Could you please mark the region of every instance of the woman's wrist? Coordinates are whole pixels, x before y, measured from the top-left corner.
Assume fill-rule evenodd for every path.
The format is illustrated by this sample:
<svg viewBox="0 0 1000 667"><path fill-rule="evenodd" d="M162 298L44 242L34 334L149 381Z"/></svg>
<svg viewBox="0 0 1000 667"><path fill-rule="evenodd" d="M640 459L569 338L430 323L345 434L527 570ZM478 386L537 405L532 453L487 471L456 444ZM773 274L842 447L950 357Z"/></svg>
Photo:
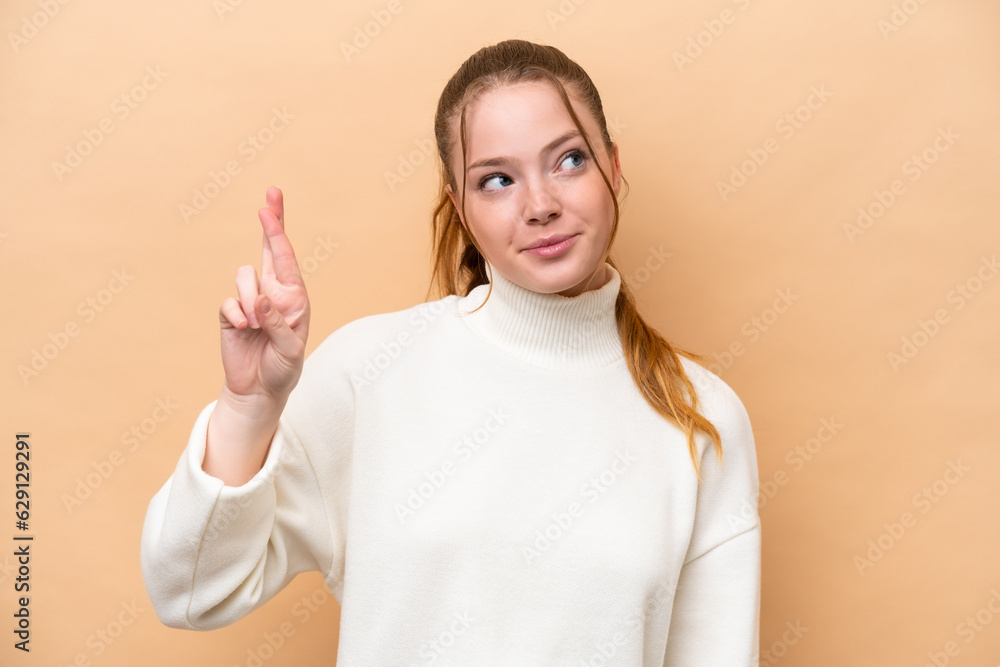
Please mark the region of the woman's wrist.
<svg viewBox="0 0 1000 667"><path fill-rule="evenodd" d="M283 406L270 400L244 400L223 391L210 417L207 430L205 455L202 466L204 472L220 479L230 486L242 486L260 471L268 453L270 444L279 422Z"/></svg>

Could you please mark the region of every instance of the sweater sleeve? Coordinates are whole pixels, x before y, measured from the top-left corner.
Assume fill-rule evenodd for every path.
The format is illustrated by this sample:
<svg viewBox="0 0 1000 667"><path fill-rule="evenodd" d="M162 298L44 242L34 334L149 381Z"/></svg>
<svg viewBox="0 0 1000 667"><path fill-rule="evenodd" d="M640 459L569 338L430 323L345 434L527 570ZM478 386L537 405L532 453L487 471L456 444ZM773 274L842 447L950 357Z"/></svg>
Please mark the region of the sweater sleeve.
<svg viewBox="0 0 1000 667"><path fill-rule="evenodd" d="M724 459L720 466L712 441L704 449L700 469L703 480L698 489L693 534L677 582L663 667L746 667L759 665L759 636L761 529L757 505L759 484L755 445L749 417L742 402L728 385L718 380L717 395L728 408L713 424L720 433Z"/></svg>
<svg viewBox="0 0 1000 667"><path fill-rule="evenodd" d="M202 470L209 417L217 401L208 404L197 417L187 444L173 472L149 503L142 532L140 556L144 582L158 618L169 627L204 631L229 625L265 603L301 572L320 570L339 601L342 583L353 422L353 392L346 373L335 366L336 335L331 335L305 360L300 380L290 394L261 470L241 487L231 487Z"/></svg>

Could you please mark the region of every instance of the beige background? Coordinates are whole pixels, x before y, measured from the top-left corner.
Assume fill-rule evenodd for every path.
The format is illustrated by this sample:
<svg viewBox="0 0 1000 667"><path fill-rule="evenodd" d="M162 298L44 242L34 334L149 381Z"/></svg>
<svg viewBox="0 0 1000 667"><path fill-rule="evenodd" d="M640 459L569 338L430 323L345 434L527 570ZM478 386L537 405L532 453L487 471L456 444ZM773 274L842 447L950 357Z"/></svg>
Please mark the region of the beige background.
<svg viewBox="0 0 1000 667"><path fill-rule="evenodd" d="M32 443L32 653L12 650L14 558L0 555L0 663L7 665L253 665L270 632L288 635L262 665L328 665L336 654L339 608L316 572L301 576L266 606L228 628L208 633L174 631L159 624L140 579L139 540L146 504L173 469L197 414L221 387L217 311L240 264L260 262L259 206L272 183L285 191L287 228L306 276L314 313L309 351L338 326L364 315L402 309L424 300L429 278L429 214L437 176L430 147L433 114L442 86L465 58L482 46L515 36L556 45L587 69L599 88L631 189L614 252L647 317L674 343L716 357L714 369L738 392L752 417L759 457L763 535L762 665L996 665L1000 659L997 382L1000 279L987 262L998 254L998 120L1000 116L1000 6L991 1L727 0L621 4L597 0L531 3L232 1L147 2L11 0L0 8L3 151L0 231L3 307L2 555L13 553L13 435L27 429ZM342 48L367 26L375 36L348 58ZM231 160L239 171L220 187L209 186ZM749 175L724 196L719 185L741 169ZM294 116L267 137L275 109ZM252 154L240 145L258 133L268 143ZM202 211L182 215L208 188ZM859 206L872 212L871 222L857 225ZM379 27L371 12L392 18Z"/></svg>

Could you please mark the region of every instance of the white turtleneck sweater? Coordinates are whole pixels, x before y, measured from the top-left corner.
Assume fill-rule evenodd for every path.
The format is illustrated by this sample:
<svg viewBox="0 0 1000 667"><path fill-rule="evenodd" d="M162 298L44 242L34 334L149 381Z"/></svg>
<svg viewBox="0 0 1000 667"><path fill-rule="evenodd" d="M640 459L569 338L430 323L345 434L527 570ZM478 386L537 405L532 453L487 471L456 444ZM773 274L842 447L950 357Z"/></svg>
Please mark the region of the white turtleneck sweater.
<svg viewBox="0 0 1000 667"><path fill-rule="evenodd" d="M699 487L684 434L647 405L627 369L614 320L621 277L609 264L611 279L604 286L572 298L522 289L494 270L492 293L483 308L465 316L484 301L489 285L396 312L363 317L334 330L306 359L300 380L290 395L261 471L243 486L229 487L201 470L212 402L201 411L174 472L149 503L140 546L144 579L157 616L170 627L205 630L227 626L266 602L300 572L318 570L342 607L337 663L346 667L407 667L413 665L581 667L596 665L659 667L739 667L757 665L760 591L760 532L755 445L748 414L734 391L715 375L685 357L680 359L699 393L701 412L718 428L725 456L720 467L710 438L696 435L703 479ZM317 656L315 664L329 664L329 656Z"/></svg>

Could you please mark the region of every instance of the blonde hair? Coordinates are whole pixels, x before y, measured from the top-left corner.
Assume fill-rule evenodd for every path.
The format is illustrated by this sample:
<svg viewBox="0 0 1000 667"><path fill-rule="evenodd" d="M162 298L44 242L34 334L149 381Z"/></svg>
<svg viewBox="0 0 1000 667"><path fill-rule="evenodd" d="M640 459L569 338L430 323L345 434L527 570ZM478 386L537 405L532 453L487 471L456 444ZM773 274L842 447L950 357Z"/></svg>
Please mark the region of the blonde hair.
<svg viewBox="0 0 1000 667"><path fill-rule="evenodd" d="M567 89L584 102L598 122L605 151L612 156L614 145L610 137L598 90L584 70L556 47L514 39L480 49L465 61L447 83L440 97L435 118L435 135L440 161L440 189L432 215L433 259L431 282L444 295L457 294L466 297L476 286L492 282L487 274L487 266L477 240L462 223L465 218L466 164L466 106L485 91L528 81L548 81L555 88L593 156L597 155L569 99ZM722 461L722 447L718 431L698 410L698 395L677 354L705 362L705 357L672 346L639 315L630 289L623 278L615 306L616 322L625 358L632 377L645 399L655 411L685 432L696 474L701 481L694 434L699 429L713 439L718 460ZM608 176L595 158L598 167L614 203L614 220L604 260L619 270L609 255L617 232L620 214L618 199ZM463 172L460 190L450 166L454 148L450 139L453 124L458 118ZM460 194L462 212L460 217L447 190Z"/></svg>

